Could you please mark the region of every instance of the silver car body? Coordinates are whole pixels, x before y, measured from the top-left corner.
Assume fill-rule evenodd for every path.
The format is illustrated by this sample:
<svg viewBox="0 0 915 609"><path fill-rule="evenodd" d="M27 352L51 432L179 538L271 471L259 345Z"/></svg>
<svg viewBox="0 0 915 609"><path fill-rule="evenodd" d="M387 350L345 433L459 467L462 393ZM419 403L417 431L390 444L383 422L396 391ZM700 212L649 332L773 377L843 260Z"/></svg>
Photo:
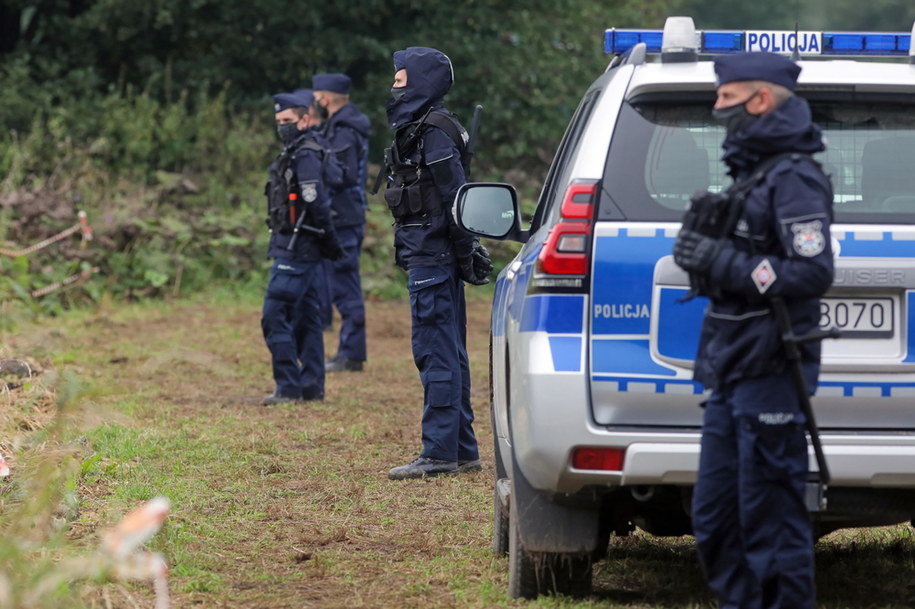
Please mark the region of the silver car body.
<svg viewBox="0 0 915 609"><path fill-rule="evenodd" d="M601 222L594 227L589 291L582 294L528 294L528 285L535 273L535 261L551 225L545 223L498 278L493 317L493 381L496 430L505 460L514 453L518 466L534 487L549 492L572 493L588 485L691 484L697 470L701 390L691 379L693 350L703 308L699 300L665 317L689 282L669 256L678 223ZM908 306L915 292L915 225L834 225L833 237L839 244L834 292L884 295L893 299L896 331L894 338L842 339L824 344L823 371L814 404L835 486L915 487L915 339L915 307ZM557 191L561 193L572 179L601 179L622 101L646 92L714 89L714 75L709 61L668 65L657 63L621 67L593 87L602 91ZM836 61L801 61L800 94L813 88L915 94L915 65ZM577 446L609 446L626 448L624 467L618 472L579 471L570 466L570 450ZM645 286L620 288L614 277L640 277ZM512 408L512 428L509 434L508 407Z"/></svg>
<svg viewBox="0 0 915 609"><path fill-rule="evenodd" d="M604 556L610 534L625 535L637 526L659 536L690 533L689 501L698 466L703 388L691 379L705 299L687 297L690 281L669 255L691 195L698 190L721 192L731 183L720 160L723 129L710 120L716 82L711 62L694 56L684 61L648 61L642 44L617 57L585 93L552 162L529 231L520 228L516 195L508 184L465 184L455 202L455 218L463 227L482 236L523 241L523 247L496 279L491 328L491 401L498 475L494 488L494 550L509 554L509 593L529 598L548 591L580 595L590 590L591 562ZM909 62L803 59L797 93L807 99L828 140L827 151L814 156L832 178L835 194L832 240L836 271L832 290L821 300L821 326L841 328L843 338L824 342L822 368L813 404L831 478L825 501L810 501L818 535L838 528L896 523L915 519L915 118L915 56ZM508 205L486 214L499 197L511 199ZM571 252L576 265L551 265ZM895 36L895 44L910 44L911 36ZM477 205L468 204L473 189L478 188ZM810 449L810 469L816 471L816 458ZM490 233L472 226L499 226Z"/></svg>

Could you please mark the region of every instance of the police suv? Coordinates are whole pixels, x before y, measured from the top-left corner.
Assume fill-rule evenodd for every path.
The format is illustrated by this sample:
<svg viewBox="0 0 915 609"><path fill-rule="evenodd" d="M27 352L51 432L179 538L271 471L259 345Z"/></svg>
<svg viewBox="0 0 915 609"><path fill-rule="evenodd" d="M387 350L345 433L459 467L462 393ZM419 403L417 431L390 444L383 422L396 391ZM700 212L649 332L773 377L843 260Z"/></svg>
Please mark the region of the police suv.
<svg viewBox="0 0 915 609"><path fill-rule="evenodd" d="M611 534L625 535L637 527L657 536L690 534L689 500L698 465L702 388L691 379L705 299L686 300L689 278L673 261L671 251L683 215L695 191L723 192L731 182L720 160L724 129L711 120L716 81L709 55L750 50L797 53L802 68L796 93L806 98L829 146L816 157L833 181L835 220L832 230L836 272L833 288L822 300L821 326L841 328L841 339L824 341L822 374L813 404L832 478L824 508L812 513L818 536L842 527L887 525L915 518L915 55L909 33L696 31L691 18L675 17L661 31L607 30L604 49L613 56L606 70L585 93L554 158L529 229L521 229L515 190L506 184L468 184L457 194L455 220L476 235L524 242L522 250L497 278L491 325L491 396L497 475L494 492L494 550L509 555L511 596L532 597L549 591L581 596L590 592L593 561L605 555Z"/></svg>

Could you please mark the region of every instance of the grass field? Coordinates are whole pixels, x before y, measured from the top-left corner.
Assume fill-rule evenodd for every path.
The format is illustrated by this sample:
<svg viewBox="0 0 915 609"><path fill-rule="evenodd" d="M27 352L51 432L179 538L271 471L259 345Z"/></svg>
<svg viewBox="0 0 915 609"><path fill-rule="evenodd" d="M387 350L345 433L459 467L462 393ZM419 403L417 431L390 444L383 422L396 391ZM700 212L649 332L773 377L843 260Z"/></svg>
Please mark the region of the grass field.
<svg viewBox="0 0 915 609"><path fill-rule="evenodd" d="M0 509L11 509L24 493L18 478L41 453L64 449L77 456L79 466L65 533L49 553L77 552L94 545L101 530L145 499L162 494L172 501L172 513L149 546L168 560L173 607L239 608L366 607L516 607L689 608L713 606L697 566L692 538L658 539L643 535L611 540L609 559L596 565L594 595L583 601L547 597L531 602L509 600L506 594L507 561L490 553L492 465L486 379L489 303L481 294L471 298L468 337L484 472L424 481L390 482L385 475L389 468L412 460L419 450L419 419L422 393L410 351L408 304L404 301L368 302L369 361L365 372L330 374L324 403L263 408L258 401L272 390L268 355L259 331L259 296L222 293L181 301L125 305L108 303L93 312L71 313L0 336L0 359L24 358L42 371L32 381L0 393L0 452L9 458L13 476L0 480ZM886 528L836 532L817 545L820 608L915 607L915 546L910 525ZM90 607L152 607L152 588L145 584L88 583L77 594ZM54 439L48 431L54 396L73 390L80 417L65 438ZM38 550L24 560L49 554Z"/></svg>

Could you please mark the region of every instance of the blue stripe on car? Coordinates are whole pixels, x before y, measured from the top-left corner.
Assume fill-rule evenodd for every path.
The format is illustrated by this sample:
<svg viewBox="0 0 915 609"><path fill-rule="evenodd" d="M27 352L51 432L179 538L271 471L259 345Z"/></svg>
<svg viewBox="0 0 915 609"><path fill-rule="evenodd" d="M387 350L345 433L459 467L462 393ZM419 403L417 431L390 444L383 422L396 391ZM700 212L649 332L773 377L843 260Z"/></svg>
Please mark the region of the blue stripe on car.
<svg viewBox="0 0 915 609"><path fill-rule="evenodd" d="M915 362L915 349L913 349L915 342L915 316L915 292L911 291L907 291L905 297L905 311L908 316L907 322L906 344L907 352L905 358L901 361L911 363Z"/></svg>
<svg viewBox="0 0 915 609"><path fill-rule="evenodd" d="M609 334L632 334L645 335L649 334L650 316L640 314L646 306L650 311L654 267L660 257L671 254L673 238L664 236L664 230L659 230L629 238L633 229L621 229L618 237L597 237L594 249L594 277L602 279L593 281L592 331L594 335Z"/></svg>
<svg viewBox="0 0 915 609"><path fill-rule="evenodd" d="M911 258L915 257L915 241L910 233L900 233L897 238L890 232L849 231L834 235L840 241L841 257L888 257Z"/></svg>
<svg viewBox="0 0 915 609"><path fill-rule="evenodd" d="M660 293L660 309L662 313L659 317L657 331L657 346L659 354L671 358L692 361L696 356L704 311L707 304L707 299L698 297L688 301L681 301L687 294L687 289L671 288L661 288Z"/></svg>
<svg viewBox="0 0 915 609"><path fill-rule="evenodd" d="M596 375L602 373L663 375L676 376L676 370L657 364L651 357L648 339L630 339L626 340L614 339L609 340L595 339L592 342L592 372Z"/></svg>
<svg viewBox="0 0 915 609"><path fill-rule="evenodd" d="M531 295L526 299L521 319L519 331L524 332L542 331L553 334L580 334L583 330L583 319L584 297L580 295Z"/></svg>
<svg viewBox="0 0 915 609"><path fill-rule="evenodd" d="M830 396L853 397L893 397L910 399L915 397L915 383L880 383L820 381L816 395L822 397ZM620 392L647 393L675 393L702 394L702 388L700 384L687 380L672 380L647 377L629 377L610 374L594 374L591 379L596 382L613 383L617 384L616 390Z"/></svg>
<svg viewBox="0 0 915 609"><path fill-rule="evenodd" d="M616 390L621 392L650 393L702 394L702 388L700 384L690 380L677 380L657 379L638 377L625 377L613 375L593 375L592 380L598 382L617 383Z"/></svg>
<svg viewBox="0 0 915 609"><path fill-rule="evenodd" d="M553 363L555 371L560 372L580 372L582 368L581 361L581 353L582 337L550 336L549 340Z"/></svg>

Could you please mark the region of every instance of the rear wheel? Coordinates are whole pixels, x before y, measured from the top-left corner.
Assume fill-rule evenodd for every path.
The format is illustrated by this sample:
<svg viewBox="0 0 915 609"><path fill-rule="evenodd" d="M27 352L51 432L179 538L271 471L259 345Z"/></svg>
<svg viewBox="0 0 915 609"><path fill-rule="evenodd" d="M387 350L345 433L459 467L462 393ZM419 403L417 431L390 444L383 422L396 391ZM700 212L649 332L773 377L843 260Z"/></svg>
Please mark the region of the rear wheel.
<svg viewBox="0 0 915 609"><path fill-rule="evenodd" d="M493 436L494 450L493 450L496 474L493 486L493 527L492 550L498 556L505 556L509 550L509 517L503 511L500 499L499 485L510 484L502 458L501 453L495 414L495 402L493 378L493 337L490 331L489 342L489 386L490 408L490 423Z"/></svg>
<svg viewBox="0 0 915 609"><path fill-rule="evenodd" d="M590 555L544 552L527 552L521 541L516 503L512 497L508 530L509 578L509 595L514 598L533 599L540 595L553 594L562 594L577 598L585 597L591 593L593 568Z"/></svg>

